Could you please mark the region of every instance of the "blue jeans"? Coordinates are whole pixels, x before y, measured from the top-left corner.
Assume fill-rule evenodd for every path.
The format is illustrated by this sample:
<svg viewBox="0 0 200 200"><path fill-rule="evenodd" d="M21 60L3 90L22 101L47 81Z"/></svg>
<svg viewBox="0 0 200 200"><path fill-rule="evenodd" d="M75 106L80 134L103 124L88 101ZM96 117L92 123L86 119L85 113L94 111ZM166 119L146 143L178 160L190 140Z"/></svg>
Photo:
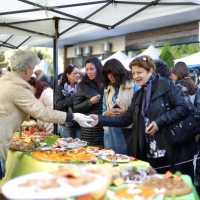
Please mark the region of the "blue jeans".
<svg viewBox="0 0 200 200"><path fill-rule="evenodd" d="M121 129L122 128L109 127L108 130L104 130L104 148L108 149L112 149L116 152L114 153L123 154L127 155L127 149L126 144L123 133Z"/></svg>
<svg viewBox="0 0 200 200"><path fill-rule="evenodd" d="M60 124L60 133L62 137L62 138L66 138L70 137L75 138L80 138L80 127L71 127L61 126Z"/></svg>

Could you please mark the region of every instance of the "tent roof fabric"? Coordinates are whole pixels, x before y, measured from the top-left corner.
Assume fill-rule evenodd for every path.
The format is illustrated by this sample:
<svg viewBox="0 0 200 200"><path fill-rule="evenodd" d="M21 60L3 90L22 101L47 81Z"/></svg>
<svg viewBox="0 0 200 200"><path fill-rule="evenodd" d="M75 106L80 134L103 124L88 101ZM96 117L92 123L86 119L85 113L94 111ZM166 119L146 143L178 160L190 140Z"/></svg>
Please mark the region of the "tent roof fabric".
<svg viewBox="0 0 200 200"><path fill-rule="evenodd" d="M174 60L174 64L176 64L178 62L183 62L187 65L189 66L190 65L199 65L200 63L200 52L193 54L189 56L178 59L176 59Z"/></svg>
<svg viewBox="0 0 200 200"><path fill-rule="evenodd" d="M117 51L117 52L110 56L104 60L101 61L101 62L103 66L106 62L107 61L114 58L119 60L120 62L126 60L130 58L127 56L127 55L120 51Z"/></svg>
<svg viewBox="0 0 200 200"><path fill-rule="evenodd" d="M153 1L149 0L144 1L136 0L123 0L119 1L115 0L104 0L100 1L88 0L75 0L71 1L61 0L9 0L0 2L0 14L1 18L0 23L0 51L4 51L10 49L15 49L25 45L35 45L43 43L51 42L55 39L61 39L77 37L81 38L85 34L93 33L103 29L108 30L112 30L116 29L118 31L117 27L124 25L131 25L133 32L136 28L135 24L149 19L153 20L151 24L143 24L144 27L152 28L153 24L158 26L158 21L153 23L154 19L161 17L171 18L174 22L173 15L191 11L200 13L200 7L199 5L188 0L164 0L157 0ZM196 15L192 16L188 15L184 22L188 20L190 21L199 20ZM181 22L182 18L177 19L177 24Z"/></svg>
<svg viewBox="0 0 200 200"><path fill-rule="evenodd" d="M130 70L129 67L130 62L135 58L143 55L147 55L151 57L153 59L159 59L160 53L153 45L150 45L145 51L138 55L132 58L122 61L122 63L126 69Z"/></svg>

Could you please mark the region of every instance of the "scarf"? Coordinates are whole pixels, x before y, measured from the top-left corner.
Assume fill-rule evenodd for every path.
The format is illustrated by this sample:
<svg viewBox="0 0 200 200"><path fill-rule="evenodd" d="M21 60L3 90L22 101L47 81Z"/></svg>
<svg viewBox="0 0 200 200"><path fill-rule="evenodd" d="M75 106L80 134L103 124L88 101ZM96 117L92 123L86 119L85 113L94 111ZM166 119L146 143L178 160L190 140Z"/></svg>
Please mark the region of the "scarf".
<svg viewBox="0 0 200 200"><path fill-rule="evenodd" d="M151 97L151 93L152 85L155 79L155 77L156 76L152 75L144 86L142 86L144 92L142 102L142 113L143 117L147 117L147 110L149 106Z"/></svg>
<svg viewBox="0 0 200 200"><path fill-rule="evenodd" d="M62 91L64 96L70 96L76 93L77 89L77 87L78 83L76 83L74 87L70 87L72 86L66 82L64 85L64 89Z"/></svg>

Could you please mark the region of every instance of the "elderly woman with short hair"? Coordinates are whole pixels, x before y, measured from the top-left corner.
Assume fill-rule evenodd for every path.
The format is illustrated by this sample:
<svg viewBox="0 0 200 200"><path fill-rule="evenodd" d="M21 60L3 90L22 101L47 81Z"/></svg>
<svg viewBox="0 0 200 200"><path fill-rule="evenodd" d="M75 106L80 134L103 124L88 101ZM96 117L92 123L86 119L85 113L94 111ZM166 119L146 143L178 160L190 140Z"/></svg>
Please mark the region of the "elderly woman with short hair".
<svg viewBox="0 0 200 200"><path fill-rule="evenodd" d="M0 179L4 178L5 172L5 163L10 144L11 144L13 135L16 129L18 129L24 120L30 115L35 118L41 120L54 123L63 124L67 121L75 120L82 126L90 127L93 120L88 116L82 114L76 113L70 114L66 114L66 112L56 111L49 108L45 107L41 101L35 98L34 94L31 87L28 83L33 73L34 66L39 63L37 55L33 52L26 50L17 50L11 58L11 67L12 71L4 76L0 79L0 128L1 132L0 139Z"/></svg>

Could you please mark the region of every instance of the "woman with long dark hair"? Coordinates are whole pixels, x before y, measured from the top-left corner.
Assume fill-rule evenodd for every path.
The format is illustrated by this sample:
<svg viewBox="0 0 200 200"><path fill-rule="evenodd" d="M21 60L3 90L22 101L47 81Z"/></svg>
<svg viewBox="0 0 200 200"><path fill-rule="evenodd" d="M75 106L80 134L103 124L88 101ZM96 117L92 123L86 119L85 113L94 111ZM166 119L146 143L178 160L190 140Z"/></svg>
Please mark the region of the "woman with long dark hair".
<svg viewBox="0 0 200 200"><path fill-rule="evenodd" d="M183 87L185 87L186 90L187 88L187 91L190 97L190 101L196 106L198 111L200 112L200 96L199 97L197 96L196 95L199 88L192 80L189 75L189 71L187 65L183 62L177 62L173 68L172 67L171 74L171 78L177 86L178 84L182 86L182 91L184 89ZM196 100L195 102L195 98L196 96ZM198 99L199 101L197 101Z"/></svg>
<svg viewBox="0 0 200 200"><path fill-rule="evenodd" d="M76 65L68 65L65 69L61 78L60 83L56 88L55 95L55 101L54 105L56 110L65 111L69 113L73 113L73 104L74 98L80 78L79 69ZM78 123L74 121L70 122L65 122L65 124L64 125L60 125L60 133L63 138L71 137L74 138L80 138L80 127Z"/></svg>
<svg viewBox="0 0 200 200"><path fill-rule="evenodd" d="M101 73L102 69L102 65L99 59L95 57L89 57L85 62L86 73L83 77L78 86L77 93L76 93L73 106L74 106L74 111L82 113L86 115L93 114L102 114L102 103L104 87L102 81ZM103 148L104 144L103 139L104 132L102 127L86 128L81 127L81 139L89 142L89 145L99 146L97 147Z"/></svg>
<svg viewBox="0 0 200 200"><path fill-rule="evenodd" d="M103 115L108 116L114 116L123 115L128 107L130 106L131 102L134 92L140 88L133 80L131 72L126 69L119 60L115 59L109 59L104 65L102 71L102 79L105 86L103 100ZM113 127L104 127L104 147L107 149L113 149L116 153L123 154L132 155L133 145L132 125L129 126L121 128Z"/></svg>

